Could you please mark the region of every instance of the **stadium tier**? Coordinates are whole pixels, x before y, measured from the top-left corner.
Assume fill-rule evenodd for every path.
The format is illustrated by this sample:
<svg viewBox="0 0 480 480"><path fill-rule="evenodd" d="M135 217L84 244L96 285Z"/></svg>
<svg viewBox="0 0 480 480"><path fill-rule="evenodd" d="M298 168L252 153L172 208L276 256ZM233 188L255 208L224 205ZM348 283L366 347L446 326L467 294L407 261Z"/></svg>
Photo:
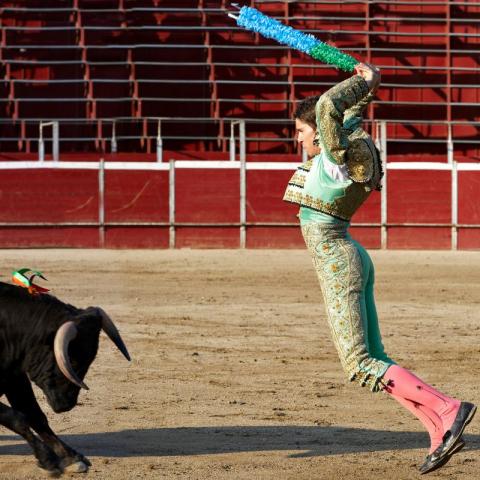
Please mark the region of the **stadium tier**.
<svg viewBox="0 0 480 480"><path fill-rule="evenodd" d="M60 121L61 152L81 150L88 152L102 151L109 143L106 129L99 126L92 133L92 124L116 122L118 151L150 152L156 136L156 122L162 118L164 149L169 150L228 152L229 121L242 118L247 122L247 153L285 154L297 152L294 142L284 140L293 137L291 115L295 100L323 91L344 75L305 56L238 28L224 13L229 3L203 0L178 2L157 0L129 1L46 0L44 1L3 1L1 52L3 76L1 103L1 151L35 152L39 120L55 119ZM382 69L383 85L369 113L370 124L383 120L388 122L388 142L394 146L388 160L443 160L451 140L456 160L478 158L478 123L473 122L478 105L479 68L476 57L479 38L480 7L477 2L363 1L348 2L316 1L283 2L259 1L250 3L265 12L296 28L309 32L359 58L373 62ZM189 117L191 121L167 126L179 118Z"/></svg>

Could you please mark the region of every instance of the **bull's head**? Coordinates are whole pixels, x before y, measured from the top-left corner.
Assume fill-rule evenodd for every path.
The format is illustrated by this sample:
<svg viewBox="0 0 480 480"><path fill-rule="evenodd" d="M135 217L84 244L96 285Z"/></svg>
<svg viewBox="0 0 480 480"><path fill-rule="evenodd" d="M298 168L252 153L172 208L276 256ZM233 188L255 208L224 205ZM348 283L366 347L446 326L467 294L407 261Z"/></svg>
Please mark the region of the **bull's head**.
<svg viewBox="0 0 480 480"><path fill-rule="evenodd" d="M131 360L128 351L114 323L102 309L97 307L90 307L75 319L62 324L55 334L54 343L54 356L60 373L49 376L44 385L39 385L43 390L52 409L57 413L70 410L76 405L80 388L89 389L83 380L97 353L99 332L103 330L127 359Z"/></svg>

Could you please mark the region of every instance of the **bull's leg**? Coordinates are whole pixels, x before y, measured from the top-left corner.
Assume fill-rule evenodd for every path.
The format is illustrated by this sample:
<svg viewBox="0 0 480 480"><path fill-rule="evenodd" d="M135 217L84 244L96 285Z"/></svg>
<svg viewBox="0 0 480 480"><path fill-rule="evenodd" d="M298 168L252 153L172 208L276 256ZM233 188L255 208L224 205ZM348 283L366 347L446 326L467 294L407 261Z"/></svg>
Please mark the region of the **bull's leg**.
<svg viewBox="0 0 480 480"><path fill-rule="evenodd" d="M59 465L62 470L66 469L73 472L85 472L91 464L88 459L81 454L77 452L57 437L48 424L48 420L38 404L31 386L32 385L25 374L21 378L17 377L15 383L15 389L10 392L5 393L12 407L16 410L23 413L31 428L35 430L43 441L60 459Z"/></svg>
<svg viewBox="0 0 480 480"><path fill-rule="evenodd" d="M62 471L72 473L80 473L87 472L90 465L91 467L91 462L83 455L72 448L57 437L49 428L51 433L43 432L39 434L42 439L60 458L60 466Z"/></svg>
<svg viewBox="0 0 480 480"><path fill-rule="evenodd" d="M31 429L25 414L17 411L1 403L0 404L0 424L20 435L27 441L33 450L34 454L37 459L40 466L48 471L54 476L60 475L62 471L59 466L59 462L60 460L50 447L35 436Z"/></svg>

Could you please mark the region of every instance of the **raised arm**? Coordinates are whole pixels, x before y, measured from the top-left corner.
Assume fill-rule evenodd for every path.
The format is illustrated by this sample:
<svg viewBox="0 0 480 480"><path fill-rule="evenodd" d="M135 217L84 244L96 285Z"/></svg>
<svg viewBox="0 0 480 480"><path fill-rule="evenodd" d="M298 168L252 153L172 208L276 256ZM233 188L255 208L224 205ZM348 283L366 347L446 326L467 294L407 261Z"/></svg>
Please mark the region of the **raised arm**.
<svg viewBox="0 0 480 480"><path fill-rule="evenodd" d="M367 64L359 64L356 68L357 74L333 87L321 96L316 106L317 137L320 145L327 155L328 159L337 164L345 163L344 155L348 147L348 135L361 124L362 112L372 99L380 83L380 72L374 67Z"/></svg>
<svg viewBox="0 0 480 480"><path fill-rule="evenodd" d="M364 78L369 88L369 93L361 100L356 104L344 112L343 127L351 132L360 127L363 120L363 113L368 104L373 100L376 92L380 84L381 78L379 69L373 65L369 64L361 64L356 65L356 72Z"/></svg>

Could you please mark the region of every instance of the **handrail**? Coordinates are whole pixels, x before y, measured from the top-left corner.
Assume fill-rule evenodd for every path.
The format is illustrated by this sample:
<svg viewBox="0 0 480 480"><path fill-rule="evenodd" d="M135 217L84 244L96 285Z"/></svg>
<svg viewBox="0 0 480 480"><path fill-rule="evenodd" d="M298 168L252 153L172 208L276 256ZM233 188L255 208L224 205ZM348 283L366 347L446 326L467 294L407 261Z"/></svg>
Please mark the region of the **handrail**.
<svg viewBox="0 0 480 480"><path fill-rule="evenodd" d="M59 50L63 49L67 50L76 49L80 51L84 49L90 49L94 50L105 49L119 50L120 49L128 50L143 49L160 49L171 48L206 49L210 48L215 49L242 50L240 49L255 50L263 49L268 50L287 50L288 47L274 44L270 45L239 45L234 43L229 45L217 45L213 44L208 46L204 44L166 44L160 44L156 43L152 44L142 44L105 44L101 45L89 44L81 45L77 44L65 45L52 45L48 44L38 45L23 44L7 45L1 46L2 50L17 49L21 48L30 49L53 49ZM413 52L411 47L401 48L391 48L371 47L369 51L376 52L394 53L403 52L407 52L411 54L436 53L445 53L445 49L428 49L416 48ZM473 54L478 55L478 50L458 49L450 49L450 53ZM344 52L354 52L367 51L367 49L362 47L357 48L341 47ZM318 68L332 68L327 65ZM432 70L435 67L424 67Z"/></svg>
<svg viewBox="0 0 480 480"><path fill-rule="evenodd" d="M43 8L35 7L14 7L8 6L1 9L4 11L20 12L57 13L63 12L96 13L125 13L148 12L193 13L201 12L214 13L223 13L226 11L221 8L215 8L201 7L195 8L181 7L177 8L173 7L139 7L125 8L121 10L116 9L100 8L50 7ZM454 0L448 1L424 1L420 0L416 1L407 1L389 0L388 3L392 5L401 5L420 6L427 5L432 6L436 5L443 6L480 6L480 2L468 1L458 1ZM343 3L348 4L361 4L365 5L384 4L386 1L376 0L344 0ZM326 1L324 0L302 0L296 3L332 4L336 5L339 3L335 0ZM266 3L279 3L279 0L256 0L257 4Z"/></svg>
<svg viewBox="0 0 480 480"><path fill-rule="evenodd" d="M448 20L442 17L391 17L369 16L369 22L381 21L396 22L418 22L422 21L429 22L447 22ZM365 22L365 16L361 17L341 16L337 17L333 16L329 16L321 19L324 21L354 21ZM273 17L283 21L287 20L289 21L296 20L318 20L318 16L282 16ZM450 18L450 22L458 22L475 23L480 22L480 19L456 18Z"/></svg>
<svg viewBox="0 0 480 480"><path fill-rule="evenodd" d="M178 48L201 49L210 47L203 44L187 44L170 43L166 44L125 44L119 45L115 44L91 45L87 44L82 46L78 45L4 45L2 49L32 48L37 49L55 47L59 49L99 49L103 48L107 49L116 49L125 48L126 50L138 48L156 48L163 49ZM403 52L412 53L411 48L399 48L391 47L387 48L379 47L373 47L369 48L359 46L357 47L344 47L341 49L345 52L355 53L370 51L374 52L395 53ZM243 45L233 44L231 45L210 45L211 48L218 49L253 49L284 50L288 48L279 44L265 45ZM331 68L329 65L318 63L307 64L297 63L285 64L269 63L265 64L259 63L243 63L238 65L277 66L279 65L284 66L286 65L324 69ZM79 59L80 60L51 60L52 62L67 63L81 63L98 65L113 64L125 64L125 61L114 61L104 62ZM444 53L446 49L416 48L414 53ZM478 50L458 49L451 49L451 53L474 54L478 54ZM146 65L153 65L170 63L172 62L161 62L142 60L135 60L134 63L138 63ZM34 61L26 59L2 59L2 62L34 62ZM388 65L384 65L383 68L402 68L402 66ZM226 65L237 65L235 62L226 62L220 62ZM436 66L424 67L434 69ZM204 62L188 62L191 63L206 63ZM301 59L300 55L297 59Z"/></svg>
<svg viewBox="0 0 480 480"><path fill-rule="evenodd" d="M388 3L394 5L405 5L420 6L427 5L431 6L435 5L444 6L480 6L480 2L471 1L447 0L388 0ZM65 7L16 7L6 6L2 10L19 11L37 11L41 12L52 11L50 12L72 11L89 12L93 13L98 12L119 12L119 9L98 8L85 8ZM133 12L137 11L158 12L181 12L188 11L192 12L200 10L207 11L224 12L223 8L216 8L200 7L196 8L182 7L133 7L121 9L121 12ZM384 4L386 0L342 0L346 4L360 4L365 5ZM338 0L301 0L296 3L309 3L327 5L338 5ZM279 0L256 0L257 4L279 3Z"/></svg>
<svg viewBox="0 0 480 480"><path fill-rule="evenodd" d="M143 78L128 79L108 78L93 78L87 79L83 78L51 79L23 79L11 78L9 79L0 79L0 83L37 84L65 84L88 83L115 83L122 84L143 83L153 83L168 84L181 82L184 84L209 84L212 82L207 79L195 80L184 78L161 79ZM423 84L401 83L393 83L383 82L381 88L420 88L425 89L450 88L478 88L478 84ZM255 85L259 83L259 79L255 80L214 80L218 84L245 85ZM295 86L333 86L335 82L309 81L301 81L295 80ZM261 79L261 85L288 85L291 83L287 80L278 80L274 81ZM98 99L94 96L94 100Z"/></svg>
<svg viewBox="0 0 480 480"><path fill-rule="evenodd" d="M46 97L14 97L16 99L0 98L0 103L25 102L31 102L35 103L46 102L56 103L67 102L89 103L96 102L129 102L138 101L184 103L188 102L203 103L211 103L211 98L182 98L160 97L142 97L96 97L92 99L83 97L74 98L70 97L59 98L59 97L52 98ZM383 100L377 100L371 103L378 105L404 105L431 106L444 107L449 105L454 106L478 107L480 102L439 102ZM284 99L273 100L259 99L225 98L218 98L218 103L231 103L260 104L291 104L296 102L296 100Z"/></svg>
<svg viewBox="0 0 480 480"><path fill-rule="evenodd" d="M162 140L186 140L215 141L217 140L229 142L230 136L204 136L182 135L163 135ZM439 138L435 139L431 138L389 138L388 143L444 144L447 142L446 138ZM245 142L274 142L291 143L297 141L293 138L285 137L247 137L245 137ZM110 140L110 136L96 137L91 136L89 137L81 136L83 137L60 137L58 142L94 142L98 140ZM152 134L150 135L116 135L116 141L125 140L138 140L143 139L152 141L157 139L157 135ZM19 140L34 142L38 141L38 137L0 137L0 141L5 142L13 142ZM469 139L463 140L453 138L452 141L455 144L465 144L480 145L480 140Z"/></svg>
<svg viewBox="0 0 480 480"><path fill-rule="evenodd" d="M220 118L204 117L182 117L150 116L138 118L136 117L120 117L108 117L97 119L69 118L63 118L62 123L80 123L91 124L100 121L114 121L119 122L123 121L131 123L146 121L158 122L158 120L175 123L190 122L199 122L203 123L207 122L218 123L222 121L233 121L244 120L249 123L278 123L282 124L289 120L282 118L271 118L264 119L256 117L251 118L245 117L224 117ZM406 126L413 125L476 125L480 126L480 121L473 121L451 120L453 121L441 120L407 119L387 119L377 118L374 120L364 119L363 123L368 124L374 122L398 123ZM39 120L44 120L44 117L36 119L32 118L15 120L0 118L0 124L4 123L9 124L16 123L37 124Z"/></svg>
<svg viewBox="0 0 480 480"><path fill-rule="evenodd" d="M71 136L56 137L57 145L56 152L60 143L73 142L92 143L98 146L100 141L103 146L102 152L106 147L104 146L110 142L113 153L113 141L116 146L118 141L133 141L150 142L151 146L156 140L158 148L160 131L149 134L152 130L145 127L145 121L152 122L158 127L160 122L165 123L169 121L173 123L183 121L191 123L191 120L202 121L202 118L190 119L186 117L180 118L164 117L166 118L137 119L144 125L143 135L116 135L113 130L92 136L75 137ZM480 145L480 139L473 135L471 139L464 135L457 138L451 134L451 129L448 134L438 135L420 138L411 137L391 138L385 140L389 143L427 144L442 144L446 145L446 151L450 149L453 153L455 145ZM210 135L162 135L160 139L161 144L165 141L215 141L223 144L232 142L232 138L220 133L216 136ZM277 136L249 136L243 135L243 146L247 143L276 143L280 142L284 144L295 145L296 139L291 137ZM22 136L0 137L0 142L16 142L20 141L35 144L38 138L24 135ZM438 121L412 121L407 123L403 120L396 120L389 123L400 123L407 126L415 124L419 125L442 124L446 126L444 122ZM245 118L241 119L225 118L216 120L220 122L228 121L232 123L239 121L245 123L249 121ZM455 121L449 123L452 125L456 124L473 125L479 126L480 122L467 122ZM378 125L383 124L387 125L389 120L378 120L374 121ZM70 123L76 124L89 123L91 127L94 122L85 122L77 120ZM22 121L17 123L28 124L38 124L38 122L30 122ZM255 119L250 123L265 123L259 119ZM288 119L279 119L277 123L286 123ZM97 120L97 125L108 120ZM428 167L432 162L425 162ZM129 124L133 120L128 118ZM44 149L40 150L39 144L39 151L43 153ZM116 119L114 123L120 123ZM395 164L390 168L396 168ZM40 158L44 157L39 153ZM480 162L477 167L480 169Z"/></svg>
<svg viewBox="0 0 480 480"><path fill-rule="evenodd" d="M135 162L129 161L90 161L60 160L56 162L41 162L34 160L0 161L0 170L23 169L78 169L95 170L103 167L106 170L134 170L167 171L172 167L169 161L161 162L153 160ZM387 163L387 170L412 170L423 171L451 171L455 168L459 171L480 171L480 163L458 162L454 164L443 162L429 162L404 161ZM185 160L169 159L175 163L175 169L214 169L237 170L242 168L241 162L237 160L201 160L197 159ZM301 161L300 154L297 161L263 162L250 161L245 164L246 170L289 170L296 169ZM427 225L439 225L433 222Z"/></svg>
<svg viewBox="0 0 480 480"><path fill-rule="evenodd" d="M42 32L55 31L80 31L84 30L101 31L111 31L118 30L124 32L131 30L142 30L146 31L150 30L161 31L183 31L187 32L196 31L206 32L217 31L230 31L233 29L243 31L238 28L230 25L218 26L194 26L160 25L138 26L129 26L128 28L120 26L87 26L65 25L52 27L45 26L35 27L7 27L3 26L2 29L8 31L38 31ZM311 34L318 34L320 37L327 34L348 35L365 35L374 36L378 35L387 36L430 37L455 37L480 38L480 33L452 32L438 31L440 32L404 32L384 30L382 31L368 30L360 30L316 29L306 28L301 31ZM23 46L28 48L28 45Z"/></svg>
<svg viewBox="0 0 480 480"><path fill-rule="evenodd" d="M114 66L121 65L127 68L129 64L125 61L113 61L109 62L78 60L30 60L4 59L1 63L13 65L74 65L105 66ZM247 63L225 62L212 62L216 66L221 66L246 68L255 67L288 68L330 69L330 65L318 64L288 63ZM471 67L445 66L420 66L384 65L377 62L376 64L382 71L391 70L430 70L480 72L480 68ZM137 61L131 61L132 65L151 66L177 66L178 62ZM209 66L209 62L182 62L181 66ZM355 51L363 51L367 49L360 48ZM372 47L371 51L376 50Z"/></svg>
<svg viewBox="0 0 480 480"><path fill-rule="evenodd" d="M153 8L145 7L139 7L125 8L121 10L117 8L112 9L104 8L94 9L96 8L90 8L58 7L49 7L45 8L33 7L3 7L3 11L32 12L40 12L38 13L49 12L53 13L58 12L66 12L95 13L124 13L147 12L162 12L183 13L187 12L192 13L200 11L201 12L224 13L225 9L217 8L200 7L196 8L179 8L157 7Z"/></svg>
<svg viewBox="0 0 480 480"><path fill-rule="evenodd" d="M188 31L192 29L212 31L217 30L226 30L239 29L235 26L229 25L216 25L212 26L200 25L135 25L124 26L120 25L87 25L89 24L77 25L68 23L64 25L15 26L15 25L10 26L6 25L1 28L6 31L58 31L97 30L102 31L119 30L123 31L136 30L183 30ZM383 22L417 22L421 21L428 22L438 22L447 23L448 19L439 17L435 18L421 17L379 17L373 16L368 18L370 22L380 21ZM353 17L345 16L341 17L329 16L321 20L336 22L345 20L363 22L365 21L365 17ZM302 17L294 16L290 17L280 16L276 19L284 21L287 20L318 20L318 17ZM470 18L451 18L449 22L470 23L479 23L480 19ZM333 30L307 29L302 27L301 30L305 32L319 32L326 33ZM367 33L363 30L359 31L344 29L335 31L335 32L348 33ZM430 34L423 32L411 32L412 35L427 36ZM372 31L372 33L385 33L385 31ZM437 35L443 32L433 32ZM396 34L400 32L392 32L392 34ZM454 35L459 32L451 32Z"/></svg>

